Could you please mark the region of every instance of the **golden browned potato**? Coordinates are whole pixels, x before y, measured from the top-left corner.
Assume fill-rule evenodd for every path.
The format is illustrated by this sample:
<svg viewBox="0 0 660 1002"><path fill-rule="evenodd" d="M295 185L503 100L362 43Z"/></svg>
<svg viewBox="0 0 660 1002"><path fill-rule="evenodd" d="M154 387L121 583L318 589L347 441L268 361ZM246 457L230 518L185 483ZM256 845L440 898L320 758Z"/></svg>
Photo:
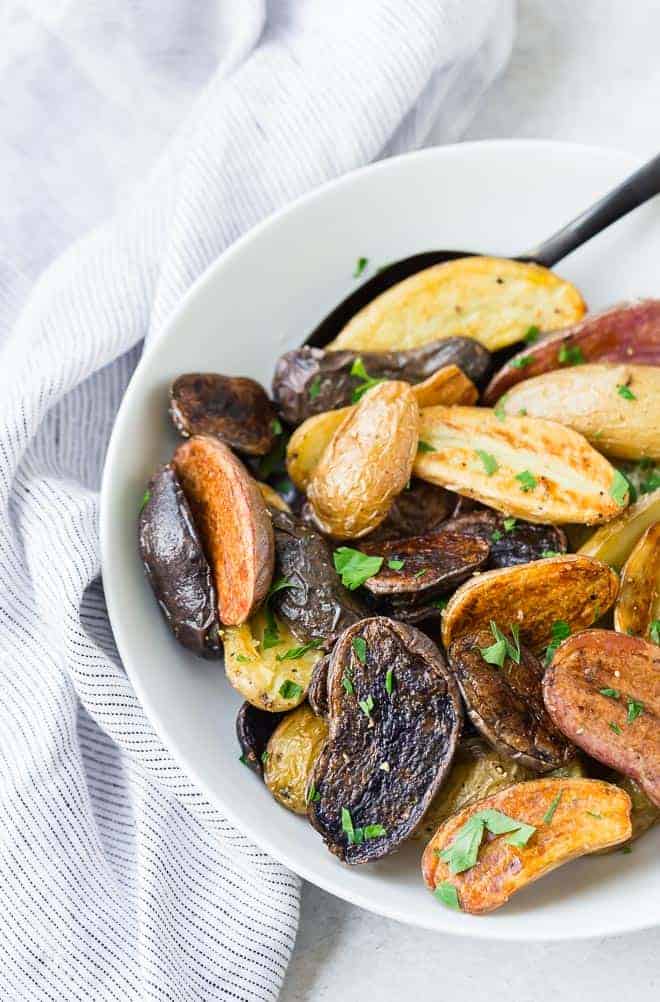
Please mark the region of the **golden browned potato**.
<svg viewBox="0 0 660 1002"><path fill-rule="evenodd" d="M264 768L264 780L269 790L278 801L290 810L299 814L305 814L307 809L306 792L308 777L328 735L328 726L325 720L315 715L306 703L285 716L269 739L266 750Z"/></svg>
<svg viewBox="0 0 660 1002"><path fill-rule="evenodd" d="M386 381L369 390L335 432L323 453L309 484L307 492L317 523L324 532L339 539L357 538L367 534L384 520L394 500L409 481L417 445L419 410L415 396L409 384L398 381Z"/></svg>
<svg viewBox="0 0 660 1002"><path fill-rule="evenodd" d="M605 455L627 459L660 459L660 367L617 363L602 363L573 366L545 373L520 383L514 387L502 398L501 409L508 415L517 415L522 409L530 416L557 421L572 428L581 434Z"/></svg>
<svg viewBox="0 0 660 1002"><path fill-rule="evenodd" d="M412 348L434 340L458 335L473 337L491 351L507 346L522 338L532 325L546 332L575 323L585 314L586 306L576 287L544 267L499 258L474 256L443 263L424 270L399 283L383 293L352 318L328 348L333 349L348 348L367 351Z"/></svg>
<svg viewBox="0 0 660 1002"><path fill-rule="evenodd" d="M579 553L603 561L618 570L622 567L640 538L648 527L660 519L660 488L642 497L628 508L617 518L596 530L580 547Z"/></svg>
<svg viewBox="0 0 660 1002"><path fill-rule="evenodd" d="M470 738L462 741L458 748L452 764L451 771L437 795L432 801L420 824L413 835L413 839L428 841L447 818L476 801L492 795L509 786L533 778L534 773L517 762L498 753L480 738Z"/></svg>
<svg viewBox="0 0 660 1002"><path fill-rule="evenodd" d="M472 804L447 820L438 830L425 849L422 861L422 872L426 884L442 900L472 914L482 914L500 907L517 891L559 866L581 856L625 842L631 835L631 801L627 793L614 785L591 779L541 779L511 786L492 796ZM468 824L478 828L481 821L490 833L479 845L477 857L472 866L470 852L459 858L456 840ZM519 822L521 827L513 831L511 822Z"/></svg>
<svg viewBox="0 0 660 1002"><path fill-rule="evenodd" d="M419 435L420 447L413 467L416 476L475 499L507 514L542 523L599 523L613 518L628 501L626 481L580 434L557 423L523 416L500 420L496 412L485 408L435 406L421 411Z"/></svg>
<svg viewBox="0 0 660 1002"><path fill-rule="evenodd" d="M287 447L287 468L290 478L298 489L305 492L323 453L335 432L346 416L354 411L355 405L321 413L308 418L293 432ZM420 408L435 405L472 404L478 399L478 392L471 380L455 365L447 365L438 370L425 380L411 387Z"/></svg>
<svg viewBox="0 0 660 1002"><path fill-rule="evenodd" d="M591 558L573 554L564 554L559 556L490 571L472 577L454 593L442 614L442 639L446 649L458 637L488 626L492 620L503 630L510 630L512 624L519 626L521 642L535 651L542 652L553 639L553 623L565 622L572 633L590 626L610 608L618 593L618 577L607 565Z"/></svg>
<svg viewBox="0 0 660 1002"><path fill-rule="evenodd" d="M452 364L439 369L425 380L413 386L413 390L420 408L442 404L447 405L461 404L468 405L476 403L479 394L475 385L462 371L458 366Z"/></svg>
<svg viewBox="0 0 660 1002"><path fill-rule="evenodd" d="M182 485L204 544L205 551L210 563L218 600L220 622L226 625L237 625L245 622L265 597L271 582L274 566L274 536L270 518L261 491L244 466L226 445L211 436L196 435L180 445L174 453L172 464Z"/></svg>
<svg viewBox="0 0 660 1002"><path fill-rule="evenodd" d="M614 611L614 626L618 631L648 638L653 623L660 620L660 520L648 528L633 549L622 570L620 592Z"/></svg>
<svg viewBox="0 0 660 1002"><path fill-rule="evenodd" d="M304 699L315 664L324 655L322 650L301 643L281 620L268 610L260 609L248 622L237 627L228 627L222 631L226 675L231 685L249 702L256 707L275 712L292 709ZM265 633L267 643L271 646L264 646Z"/></svg>

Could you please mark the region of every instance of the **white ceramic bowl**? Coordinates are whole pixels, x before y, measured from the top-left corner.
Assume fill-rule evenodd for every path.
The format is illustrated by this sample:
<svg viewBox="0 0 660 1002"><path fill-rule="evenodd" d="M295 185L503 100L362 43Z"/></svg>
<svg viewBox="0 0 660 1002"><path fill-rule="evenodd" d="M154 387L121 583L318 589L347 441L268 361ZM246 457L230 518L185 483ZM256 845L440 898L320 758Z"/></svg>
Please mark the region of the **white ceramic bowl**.
<svg viewBox="0 0 660 1002"><path fill-rule="evenodd" d="M512 141L455 145L400 157L354 172L301 199L253 229L208 269L191 289L160 338L146 351L126 393L109 447L102 492L101 531L104 582L110 616L125 668L156 730L179 763L236 826L298 874L330 892L380 914L413 924L459 935L497 939L569 939L618 933L660 924L660 827L636 844L632 853L582 860L565 867L521 893L495 915L477 918L448 911L424 888L419 871L421 843L412 843L389 859L368 866L348 867L335 860L306 821L281 808L240 760L233 723L241 700L225 680L222 665L199 661L176 644L158 610L143 573L136 544L137 515L147 479L156 466L170 457L175 441L167 415L167 390L174 376L184 371L209 370L254 377L268 387L277 355L303 341L307 332L357 283L351 276L358 256L369 257L369 274L382 263L426 249L455 248L505 255L520 254L559 227L638 166L633 156L560 143ZM629 297L659 294L660 206L655 200L572 255L556 269L577 284L593 309Z"/></svg>

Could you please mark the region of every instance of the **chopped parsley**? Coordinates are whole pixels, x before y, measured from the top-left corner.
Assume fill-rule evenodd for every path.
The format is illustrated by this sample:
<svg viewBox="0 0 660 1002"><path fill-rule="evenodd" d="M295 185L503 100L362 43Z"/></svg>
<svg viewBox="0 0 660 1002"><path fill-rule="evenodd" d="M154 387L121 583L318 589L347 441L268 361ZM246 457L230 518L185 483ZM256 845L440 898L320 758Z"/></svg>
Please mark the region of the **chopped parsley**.
<svg viewBox="0 0 660 1002"><path fill-rule="evenodd" d="M365 840L384 836L387 834L387 830L380 824L372 824L364 827L363 831Z"/></svg>
<svg viewBox="0 0 660 1002"><path fill-rule="evenodd" d="M503 421L506 419L505 404L507 397L506 393L499 399L494 408L494 414L498 420Z"/></svg>
<svg viewBox="0 0 660 1002"><path fill-rule="evenodd" d="M416 579L420 578L424 576L428 573L429 568L423 568L414 573L413 578Z"/></svg>
<svg viewBox="0 0 660 1002"><path fill-rule="evenodd" d="M569 623L563 620L553 621L551 628L551 643L546 647L545 662L546 666L550 662L556 650L563 640L567 639L571 634L571 629Z"/></svg>
<svg viewBox="0 0 660 1002"><path fill-rule="evenodd" d="M361 357L357 357L353 363L350 372L351 376L356 377L361 380L361 384L353 389L351 399L353 403L357 403L368 390L377 385L385 381L383 378L376 378L369 375L365 367Z"/></svg>
<svg viewBox="0 0 660 1002"><path fill-rule="evenodd" d="M149 490L145 490L140 507L140 511L142 511L150 500L151 495Z"/></svg>
<svg viewBox="0 0 660 1002"><path fill-rule="evenodd" d="M389 569L394 570L401 570L404 566L404 560L397 558L392 558L387 561L387 565Z"/></svg>
<svg viewBox="0 0 660 1002"><path fill-rule="evenodd" d="M369 578L377 574L381 569L384 557L380 556L371 556L349 547L339 547L333 554L334 567L341 576L342 582L349 590L354 590L361 586Z"/></svg>
<svg viewBox="0 0 660 1002"><path fill-rule="evenodd" d="M450 882L439 882L436 886L433 893L443 904L455 910L462 910L460 905L456 888Z"/></svg>
<svg viewBox="0 0 660 1002"><path fill-rule="evenodd" d="M601 820L602 819L602 815L598 813L587 810L585 813L590 816L597 819Z"/></svg>
<svg viewBox="0 0 660 1002"><path fill-rule="evenodd" d="M629 491L629 484L627 479L619 470L615 470L614 477L609 492L618 505L622 507L626 507Z"/></svg>
<svg viewBox="0 0 660 1002"><path fill-rule="evenodd" d="M284 699L296 699L303 694L303 687L298 684L287 678L282 684L279 690L279 695Z"/></svg>
<svg viewBox="0 0 660 1002"><path fill-rule="evenodd" d="M618 735L619 735L623 732L622 731L620 727L617 723L613 722L609 722L609 727L612 731Z"/></svg>
<svg viewBox="0 0 660 1002"><path fill-rule="evenodd" d="M271 599L273 595L282 590L288 588L292 588L296 586L286 577L280 577L273 582L269 588L265 601L267 602Z"/></svg>
<svg viewBox="0 0 660 1002"><path fill-rule="evenodd" d="M538 340L540 333L540 328L536 325L531 325L523 336L523 340L528 344L534 343Z"/></svg>
<svg viewBox="0 0 660 1002"><path fill-rule="evenodd" d="M475 813L457 832L448 848L439 853L439 858L446 863L452 874L458 874L474 866L477 861L479 849L486 829L493 835L510 834L506 842L517 847L524 847L537 829L533 826L512 818L497 810L487 809Z"/></svg>
<svg viewBox="0 0 660 1002"><path fill-rule="evenodd" d="M483 464L485 471L488 476L492 476L498 468L499 464L493 455L480 449L474 451L475 452Z"/></svg>
<svg viewBox="0 0 660 1002"><path fill-rule="evenodd" d="M516 525L516 518L512 517L504 519L503 525L504 529L507 533L512 531Z"/></svg>
<svg viewBox="0 0 660 1002"><path fill-rule="evenodd" d="M620 851L624 854L629 854L633 851L631 846L629 845L625 845Z"/></svg>
<svg viewBox="0 0 660 1002"><path fill-rule="evenodd" d="M367 825L363 828L354 826L350 811L346 808L342 808L341 813L342 830L346 835L349 844L361 844L363 841L386 835L387 831L381 824L375 824Z"/></svg>
<svg viewBox="0 0 660 1002"><path fill-rule="evenodd" d="M280 636L276 620L270 606L266 603L264 606L264 612L266 623L261 644L263 650L268 650L280 644Z"/></svg>
<svg viewBox="0 0 660 1002"><path fill-rule="evenodd" d="M541 556L542 559L549 558L557 557L562 555L560 551L552 550L551 549L542 551Z"/></svg>
<svg viewBox="0 0 660 1002"><path fill-rule="evenodd" d="M296 660L309 651L317 649L322 646L323 641L320 637L300 646L288 649L287 651L276 655L276 661Z"/></svg>
<svg viewBox="0 0 660 1002"><path fill-rule="evenodd" d="M261 761L263 765L267 764L269 756L269 752L266 750L264 750L261 755Z"/></svg>
<svg viewBox="0 0 660 1002"><path fill-rule="evenodd" d="M353 278L359 278L363 273L368 265L369 259L363 256L358 258L356 264L355 269L353 273Z"/></svg>
<svg viewBox="0 0 660 1002"><path fill-rule="evenodd" d="M321 389L321 378L320 374L317 374L312 381L309 386L308 395L311 400L315 400L319 396Z"/></svg>
<svg viewBox="0 0 660 1002"><path fill-rule="evenodd" d="M440 598L433 601L429 604L441 611L445 609L448 603L448 599L444 598Z"/></svg>
<svg viewBox="0 0 660 1002"><path fill-rule="evenodd" d="M636 719L644 713L644 703L632 699L627 700L627 723L630 724Z"/></svg>
<svg viewBox="0 0 660 1002"><path fill-rule="evenodd" d="M535 477L527 470L525 470L515 476L515 479L520 483L522 491L526 493L535 489L538 483Z"/></svg>
<svg viewBox="0 0 660 1002"><path fill-rule="evenodd" d="M314 783L312 782L307 790L307 794L305 799L307 804L320 801L321 797L320 792L316 788Z"/></svg>
<svg viewBox="0 0 660 1002"><path fill-rule="evenodd" d="M638 398L628 386L620 383L617 387L617 391L618 395L624 399L630 401L634 401Z"/></svg>
<svg viewBox="0 0 660 1002"><path fill-rule="evenodd" d="M431 453L436 451L434 447L428 443L422 440L418 441L417 451L421 453Z"/></svg>
<svg viewBox="0 0 660 1002"><path fill-rule="evenodd" d="M345 671L341 681L346 694L350 695L354 694L354 687L352 679L352 672L350 668L347 668Z"/></svg>
<svg viewBox="0 0 660 1002"><path fill-rule="evenodd" d="M660 475L655 472L649 476L649 478L642 482L639 489L642 494L650 493L660 488Z"/></svg>
<svg viewBox="0 0 660 1002"><path fill-rule="evenodd" d="M620 692L618 689L610 688L603 688L598 690L600 694L605 697L617 700L620 698Z"/></svg>
<svg viewBox="0 0 660 1002"><path fill-rule="evenodd" d="M562 792L560 791L551 803L543 817L543 823L547 825L551 823L562 796Z"/></svg>
<svg viewBox="0 0 660 1002"><path fill-rule="evenodd" d="M362 665L366 664L367 645L365 639L360 636L355 636L352 641L352 648L358 660Z"/></svg>
<svg viewBox="0 0 660 1002"><path fill-rule="evenodd" d="M241 754L239 757L239 761L244 765L249 766L249 764L247 758L245 754Z"/></svg>
<svg viewBox="0 0 660 1002"><path fill-rule="evenodd" d="M660 619L656 619L651 622L650 627L649 635L651 642L656 644L660 644Z"/></svg>
<svg viewBox="0 0 660 1002"><path fill-rule="evenodd" d="M234 660L240 663L252 663L253 659L241 653L239 653L234 655Z"/></svg>
<svg viewBox="0 0 660 1002"><path fill-rule="evenodd" d="M503 537L503 533L496 528L491 534L491 541L496 542L500 541Z"/></svg>
<svg viewBox="0 0 660 1002"><path fill-rule="evenodd" d="M514 358L510 361L510 366L514 368L523 368L532 363L534 360L532 356L526 355L528 356L518 356Z"/></svg>
<svg viewBox="0 0 660 1002"><path fill-rule="evenodd" d="M388 695L392 695L393 689L393 669L389 668L386 673L385 682L385 688Z"/></svg>
<svg viewBox="0 0 660 1002"><path fill-rule="evenodd" d="M371 713L374 707L374 702L373 698L370 694L363 700L359 700L358 704L363 713L369 718L371 718Z"/></svg>
<svg viewBox="0 0 660 1002"><path fill-rule="evenodd" d="M283 429L281 423L278 418L273 418L270 423L270 428L272 432L275 436L282 434Z"/></svg>
<svg viewBox="0 0 660 1002"><path fill-rule="evenodd" d="M578 346L571 346L566 344L562 344L557 355L557 360L560 364L573 365L583 364L585 362L585 358L581 348Z"/></svg>
<svg viewBox="0 0 660 1002"><path fill-rule="evenodd" d="M510 626L512 642L504 635L495 622L491 620L490 628L495 642L490 646L479 650L481 655L486 662L502 668L507 656L513 660L516 664L520 664L521 656L518 625L514 624Z"/></svg>

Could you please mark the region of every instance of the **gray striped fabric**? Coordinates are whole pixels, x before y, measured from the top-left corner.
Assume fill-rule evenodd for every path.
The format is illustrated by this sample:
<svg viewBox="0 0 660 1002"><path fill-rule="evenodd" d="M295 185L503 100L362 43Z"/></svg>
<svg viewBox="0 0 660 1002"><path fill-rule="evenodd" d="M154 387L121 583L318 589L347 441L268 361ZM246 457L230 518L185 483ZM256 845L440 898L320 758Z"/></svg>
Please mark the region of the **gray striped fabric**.
<svg viewBox="0 0 660 1002"><path fill-rule="evenodd" d="M246 228L312 186L372 159L421 144L438 112L451 139L466 124L481 94L509 54L512 0L309 0L293 3L236 0L190 5L183 0L113 3L105 20L94 3L20 4L10 1L2 48L15 58L4 77L0 159L10 174L0 186L2 261L0 267L0 681L0 998L2 1002L275 999L295 940L299 881L230 826L174 762L146 718L118 660L104 605L97 544L98 486L111 425L145 337L154 337L193 280ZM112 149L130 161L130 142L108 143L108 121L128 123L143 154L148 145L139 132L162 139L164 117L140 115L140 101L166 115L168 57L183 50L189 98L202 82L194 78L196 44L204 86L145 182L126 199ZM99 214L104 184L123 205L114 218L63 254L33 283L42 266ZM69 148L81 155L72 168L81 197L70 186L66 207L57 197ZM142 78L133 59L146 30L160 78L145 55Z"/></svg>

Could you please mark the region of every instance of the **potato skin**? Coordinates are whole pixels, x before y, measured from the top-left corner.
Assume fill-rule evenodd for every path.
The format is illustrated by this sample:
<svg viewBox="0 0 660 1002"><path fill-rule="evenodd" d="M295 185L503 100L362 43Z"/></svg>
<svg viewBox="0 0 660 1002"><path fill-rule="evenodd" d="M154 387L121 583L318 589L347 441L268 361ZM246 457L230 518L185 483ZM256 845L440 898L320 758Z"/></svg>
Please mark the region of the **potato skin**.
<svg viewBox="0 0 660 1002"><path fill-rule="evenodd" d="M330 736L315 765L311 779L320 797L307 808L311 824L321 833L330 851L349 865L376 860L394 851L414 830L448 772L461 729L462 712L459 692L438 648L420 631L383 616L364 620L344 632L334 647L328 679ZM382 824L385 834L351 844L342 826L342 808L349 810L354 827ZM354 642L358 638L364 640L364 665L356 652ZM374 702L368 716L358 704L370 698ZM392 694L387 691L387 671L392 671ZM346 691L345 679L350 678L352 691Z"/></svg>
<svg viewBox="0 0 660 1002"><path fill-rule="evenodd" d="M606 630L589 630L570 637L559 646L544 677L543 690L545 704L551 717L563 733L595 759L634 779L654 804L660 807L660 648L641 639ZM627 719L630 699L642 704L642 713L629 723ZM621 693L618 699L603 695L600 689L612 689Z"/></svg>
<svg viewBox="0 0 660 1002"><path fill-rule="evenodd" d="M517 520L512 528L507 529L504 518L496 512L484 510L461 515L447 522L443 528L466 535L486 540L490 547L490 556L484 568L492 569L526 563L543 558L543 554L549 551L561 554L567 551L567 539L563 530L554 525L530 523L523 520Z"/></svg>
<svg viewBox="0 0 660 1002"><path fill-rule="evenodd" d="M515 415L522 409L533 417L556 421L573 429L582 435L605 455L632 460L645 458L660 459L660 434L658 427L660 392L660 366L605 363L574 366L526 379L508 392L501 405L505 415ZM634 399L626 399L618 392L621 386L634 395Z"/></svg>
<svg viewBox="0 0 660 1002"><path fill-rule="evenodd" d="M294 813L305 814L307 809L306 792L309 775L327 737L328 727L325 721L314 714L307 704L303 704L283 718L268 741L264 769L264 781L275 799Z"/></svg>
<svg viewBox="0 0 660 1002"><path fill-rule="evenodd" d="M615 469L580 434L556 422L525 416L508 417L501 421L495 412L485 408L456 406L450 407L437 406L422 409L418 438L431 447L417 453L413 467L416 476L472 498L501 512L538 523L580 523L593 524L609 520L621 512L621 505L609 494L615 480ZM492 456L497 465L494 471L488 473L479 452ZM517 477L526 473L533 477L531 485L522 483Z"/></svg>
<svg viewBox="0 0 660 1002"><path fill-rule="evenodd" d="M631 835L631 802L627 793L613 785L594 779L548 779L525 782L507 788L494 795L473 803L448 819L438 830L425 849L422 860L422 874L427 885L432 891L439 883L448 882L456 888L461 909L469 914L483 914L501 907L515 893L557 867L583 855L625 842ZM450 846L456 834L475 813L491 808L537 828L525 847L514 847L507 842L507 835L484 838L476 864L462 873L452 874L447 864L438 855ZM556 805L550 823L544 822L544 816L556 801Z"/></svg>
<svg viewBox="0 0 660 1002"><path fill-rule="evenodd" d="M530 651L521 644L519 664L507 656L502 667L487 663L479 651L492 645L494 639L490 629L466 634L452 643L448 651L449 663L459 686L470 719L476 728L497 751L537 773L545 773L564 766L575 757L576 750L556 727L545 709L542 692L543 667Z"/></svg>
<svg viewBox="0 0 660 1002"><path fill-rule="evenodd" d="M617 631L648 638L653 621L660 619L660 520L648 528L633 549L622 570L620 592L614 610L614 626Z"/></svg>
<svg viewBox="0 0 660 1002"><path fill-rule="evenodd" d="M484 540L465 536L440 526L435 532L403 540L386 542L362 543L359 550L370 555L382 555L385 561L379 572L365 581L364 587L375 596L401 597L406 596L424 601L449 591L486 563L491 549ZM396 569L389 568L389 562L393 559L403 560L403 567Z"/></svg>
<svg viewBox="0 0 660 1002"><path fill-rule="evenodd" d="M464 335L474 338L491 351L508 346L521 338L532 324L543 330L554 330L580 320L586 311L584 301L575 287L544 267L498 258L474 256L436 265L415 274L384 292L353 317L329 346L331 350L345 349L366 350L409 349L436 339Z"/></svg>
<svg viewBox="0 0 660 1002"><path fill-rule="evenodd" d="M442 622L443 643L447 649L454 639L479 628L487 628L492 619L503 629L516 622L519 626L521 642L540 654L550 642L552 623L559 620L567 621L572 631L581 630L589 626L612 606L618 591L618 577L608 566L594 559L573 554L565 555L486 572L474 577L461 586L451 598L443 613Z"/></svg>
<svg viewBox="0 0 660 1002"><path fill-rule="evenodd" d="M630 555L634 547L648 527L660 519L660 488L642 497L624 511L615 519L593 532L580 548L579 553L605 562L617 570L621 568Z"/></svg>
<svg viewBox="0 0 660 1002"><path fill-rule="evenodd" d="M211 572L189 505L172 465L167 465L160 468L150 480L145 502L139 517L138 537L141 556L146 573L160 607L177 640L195 654L208 659L215 659L221 656L217 607Z"/></svg>
<svg viewBox="0 0 660 1002"><path fill-rule="evenodd" d="M360 358L369 377L404 381L421 386L423 394L427 394L432 386L456 393L460 384L461 395L473 384L469 381L481 381L490 367L490 353L471 338L457 337L430 343L407 351L376 352L340 351L326 351L306 345L288 352L277 360L272 386L273 395L281 416L290 425L297 426L310 416L352 405L354 391L362 385L362 379L350 374L355 361ZM435 378L440 370L445 374L439 379Z"/></svg>
<svg viewBox="0 0 660 1002"><path fill-rule="evenodd" d="M413 477L410 483L395 499L385 519L375 530L364 537L364 542L385 542L410 538L435 531L447 519L454 508L457 500L456 495L442 488Z"/></svg>
<svg viewBox="0 0 660 1002"><path fill-rule="evenodd" d="M321 530L338 539L350 539L366 535L384 520L394 500L409 481L417 446L419 411L414 393L407 383L392 381L379 384L365 394L361 401L339 426L321 457L308 488L308 497Z"/></svg>
<svg viewBox="0 0 660 1002"><path fill-rule="evenodd" d="M246 700L239 709L236 720L236 736L241 749L243 763L259 776L263 778L263 763L267 742L284 715L259 709Z"/></svg>
<svg viewBox="0 0 660 1002"><path fill-rule="evenodd" d="M220 621L226 625L238 625L246 621L254 610L264 599L271 581L274 567L274 541L272 525L261 491L243 465L226 445L212 436L192 436L175 450L172 462L182 484L201 534L213 574L218 600Z"/></svg>
<svg viewBox="0 0 660 1002"><path fill-rule="evenodd" d="M273 427L275 412L262 386L253 379L242 377L232 377L215 373L192 373L179 376L173 383L170 393L170 415L177 430L185 437L200 434L214 435L239 452L253 456L261 456L269 453L275 438Z"/></svg>
<svg viewBox="0 0 660 1002"><path fill-rule="evenodd" d="M281 712L292 709L304 700L314 667L323 654L323 650L309 649L295 659L277 660L288 651L301 646L300 642L283 621L275 617L279 640L276 645L264 648L263 642L266 620L263 608L256 612L248 622L235 627L227 627L221 631L224 645L224 660L227 679L243 698L257 708L272 712ZM287 680L300 686L300 693L286 697L281 694L282 687Z"/></svg>
<svg viewBox="0 0 660 1002"><path fill-rule="evenodd" d="M545 336L539 341L527 346L504 365L492 378L484 394L484 404L491 406L514 385L527 379L570 364L571 353L579 349L578 357L587 362L609 361L653 365L660 365L660 300L647 299L617 305L599 313L589 314L573 326Z"/></svg>

